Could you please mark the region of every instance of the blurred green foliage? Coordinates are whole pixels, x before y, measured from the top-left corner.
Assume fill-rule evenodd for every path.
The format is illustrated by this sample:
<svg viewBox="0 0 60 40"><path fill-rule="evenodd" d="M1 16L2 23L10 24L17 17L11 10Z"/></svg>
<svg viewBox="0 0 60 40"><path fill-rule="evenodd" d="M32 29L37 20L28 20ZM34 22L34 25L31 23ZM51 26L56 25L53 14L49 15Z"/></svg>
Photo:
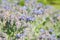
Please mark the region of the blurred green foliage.
<svg viewBox="0 0 60 40"><path fill-rule="evenodd" d="M0 4L1 4L1 0L0 0Z"/></svg>
<svg viewBox="0 0 60 40"><path fill-rule="evenodd" d="M60 4L60 0L37 0L37 2L41 2L45 4Z"/></svg>
<svg viewBox="0 0 60 40"><path fill-rule="evenodd" d="M58 5L59 7L60 3L60 0L37 0L38 4L40 2L46 5L47 4L56 5L57 6ZM26 0L19 0L19 3L18 4L22 6L24 5L25 1ZM14 0L10 1L12 0L7 0L12 2ZM0 4L1 2L3 0L0 0Z"/></svg>
<svg viewBox="0 0 60 40"><path fill-rule="evenodd" d="M24 6L25 1L24 0L20 0L19 3L19 5Z"/></svg>
<svg viewBox="0 0 60 40"><path fill-rule="evenodd" d="M53 6L57 8L58 9L60 9L60 0L37 0L38 4L40 2L46 5L48 4ZM25 2L25 0L20 0L19 5L23 6Z"/></svg>

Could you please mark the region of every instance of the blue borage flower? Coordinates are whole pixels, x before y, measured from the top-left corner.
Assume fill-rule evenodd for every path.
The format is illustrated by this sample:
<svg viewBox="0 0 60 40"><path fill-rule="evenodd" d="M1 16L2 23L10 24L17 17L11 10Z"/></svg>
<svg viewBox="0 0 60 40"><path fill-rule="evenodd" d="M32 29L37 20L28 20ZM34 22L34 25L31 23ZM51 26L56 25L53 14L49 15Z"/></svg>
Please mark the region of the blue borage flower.
<svg viewBox="0 0 60 40"><path fill-rule="evenodd" d="M51 37L54 38L57 36L54 34L52 34Z"/></svg>
<svg viewBox="0 0 60 40"><path fill-rule="evenodd" d="M26 3L29 3L30 0L25 0Z"/></svg>
<svg viewBox="0 0 60 40"><path fill-rule="evenodd" d="M24 13L23 15L19 16L19 20L25 20L25 16L26 17Z"/></svg>
<svg viewBox="0 0 60 40"><path fill-rule="evenodd" d="M26 17L22 16L18 19L20 20L24 20L25 18Z"/></svg>
<svg viewBox="0 0 60 40"><path fill-rule="evenodd" d="M28 7L24 6L23 5L22 10L26 10L27 8Z"/></svg>
<svg viewBox="0 0 60 40"><path fill-rule="evenodd" d="M6 6L8 5L4 6L4 9L9 10L11 10L10 6Z"/></svg>
<svg viewBox="0 0 60 40"><path fill-rule="evenodd" d="M26 19L27 23L29 21L34 21L36 19L33 17L27 17Z"/></svg>
<svg viewBox="0 0 60 40"><path fill-rule="evenodd" d="M37 8L43 7L43 5L44 4L41 3L37 4Z"/></svg>
<svg viewBox="0 0 60 40"><path fill-rule="evenodd" d="M16 38L20 38L20 34L16 34Z"/></svg>
<svg viewBox="0 0 60 40"><path fill-rule="evenodd" d="M39 15L44 13L44 10L42 9L38 10L36 9L32 11L35 12L33 13Z"/></svg>
<svg viewBox="0 0 60 40"><path fill-rule="evenodd" d="M57 40L56 37L56 35L54 34L51 35L51 40Z"/></svg>
<svg viewBox="0 0 60 40"><path fill-rule="evenodd" d="M49 29L49 32L53 32L53 29Z"/></svg>
<svg viewBox="0 0 60 40"><path fill-rule="evenodd" d="M44 11L42 10L38 10L38 14L43 14Z"/></svg>
<svg viewBox="0 0 60 40"><path fill-rule="evenodd" d="M45 33L45 30L44 29L40 29L41 34L42 33Z"/></svg>
<svg viewBox="0 0 60 40"><path fill-rule="evenodd" d="M20 38L25 36L25 34L23 33L21 34L16 34L16 38Z"/></svg>

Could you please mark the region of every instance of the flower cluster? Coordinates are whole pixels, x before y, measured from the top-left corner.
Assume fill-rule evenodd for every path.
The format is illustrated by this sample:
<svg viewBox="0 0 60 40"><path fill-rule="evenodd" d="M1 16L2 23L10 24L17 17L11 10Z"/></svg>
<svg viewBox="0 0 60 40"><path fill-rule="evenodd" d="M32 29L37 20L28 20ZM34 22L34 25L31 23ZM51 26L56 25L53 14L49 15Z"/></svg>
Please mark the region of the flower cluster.
<svg viewBox="0 0 60 40"><path fill-rule="evenodd" d="M51 30L48 30L40 29L40 33L39 40L57 40L56 37L56 36L53 32L53 30L49 29Z"/></svg>
<svg viewBox="0 0 60 40"><path fill-rule="evenodd" d="M20 6L19 4L19 0L14 0L11 2L10 2L7 0L2 0L2 2L0 6L0 32L2 32L0 35L1 35L0 38L0 40L57 40L56 36L57 34L58 33L60 33L59 29L60 27L58 24L60 23L60 17L59 12L60 14L59 9L57 12L57 8L56 10L53 6L47 5L45 5L41 3L37 3L37 0L25 0L25 2L23 6ZM49 28L53 28L55 30L50 29ZM45 29L49 29L49 30L43 30ZM5 34L6 34L6 36L2 36ZM56 33L56 35L55 34L53 33ZM45 27L49 27L47 28ZM42 28L44 29L41 29Z"/></svg>

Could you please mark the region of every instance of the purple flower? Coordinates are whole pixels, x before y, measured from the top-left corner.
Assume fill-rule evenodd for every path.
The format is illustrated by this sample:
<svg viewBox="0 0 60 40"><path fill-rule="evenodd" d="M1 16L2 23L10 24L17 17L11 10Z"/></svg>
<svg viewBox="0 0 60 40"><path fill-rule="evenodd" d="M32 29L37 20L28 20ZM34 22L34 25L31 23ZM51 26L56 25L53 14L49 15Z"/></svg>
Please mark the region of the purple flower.
<svg viewBox="0 0 60 40"><path fill-rule="evenodd" d="M19 20L25 20L25 15L24 14L21 16L19 16Z"/></svg>
<svg viewBox="0 0 60 40"><path fill-rule="evenodd" d="M10 17L12 19L16 16L13 14L11 14Z"/></svg>
<svg viewBox="0 0 60 40"><path fill-rule="evenodd" d="M40 32L43 33L46 31L44 29L40 29Z"/></svg>
<svg viewBox="0 0 60 40"><path fill-rule="evenodd" d="M28 8L25 6L23 6L22 9L25 10Z"/></svg>
<svg viewBox="0 0 60 40"><path fill-rule="evenodd" d="M26 3L29 3L30 0L25 0Z"/></svg>
<svg viewBox="0 0 60 40"><path fill-rule="evenodd" d="M16 34L16 38L20 38L20 37L24 36L23 32L22 34Z"/></svg>
<svg viewBox="0 0 60 40"><path fill-rule="evenodd" d="M37 8L42 7L43 7L43 4L41 3L40 2L37 6Z"/></svg>
<svg viewBox="0 0 60 40"><path fill-rule="evenodd" d="M43 9L37 10L36 9L32 11L34 12L34 13L38 15L45 13L44 12L44 10Z"/></svg>
<svg viewBox="0 0 60 40"><path fill-rule="evenodd" d="M4 6L4 9L9 10L11 9L10 6Z"/></svg>
<svg viewBox="0 0 60 40"><path fill-rule="evenodd" d="M55 38L57 36L54 34L52 34L51 37Z"/></svg>
<svg viewBox="0 0 60 40"><path fill-rule="evenodd" d="M26 17L22 16L18 19L20 20L24 20L25 18Z"/></svg>
<svg viewBox="0 0 60 40"><path fill-rule="evenodd" d="M36 13L37 13L37 9L33 9L33 12Z"/></svg>
<svg viewBox="0 0 60 40"><path fill-rule="evenodd" d="M36 19L33 17L27 17L26 19L27 23L29 21L34 21Z"/></svg>
<svg viewBox="0 0 60 40"><path fill-rule="evenodd" d="M54 34L51 35L51 40L57 40L56 37L56 35Z"/></svg>
<svg viewBox="0 0 60 40"><path fill-rule="evenodd" d="M49 32L53 32L53 29L49 29Z"/></svg>
<svg viewBox="0 0 60 40"><path fill-rule="evenodd" d="M16 34L16 38L20 38L20 34Z"/></svg>
<svg viewBox="0 0 60 40"><path fill-rule="evenodd" d="M38 14L41 14L45 11L42 10L38 10Z"/></svg>
<svg viewBox="0 0 60 40"><path fill-rule="evenodd" d="M16 38L21 38L26 36L26 34L24 33L20 34L16 34Z"/></svg>

